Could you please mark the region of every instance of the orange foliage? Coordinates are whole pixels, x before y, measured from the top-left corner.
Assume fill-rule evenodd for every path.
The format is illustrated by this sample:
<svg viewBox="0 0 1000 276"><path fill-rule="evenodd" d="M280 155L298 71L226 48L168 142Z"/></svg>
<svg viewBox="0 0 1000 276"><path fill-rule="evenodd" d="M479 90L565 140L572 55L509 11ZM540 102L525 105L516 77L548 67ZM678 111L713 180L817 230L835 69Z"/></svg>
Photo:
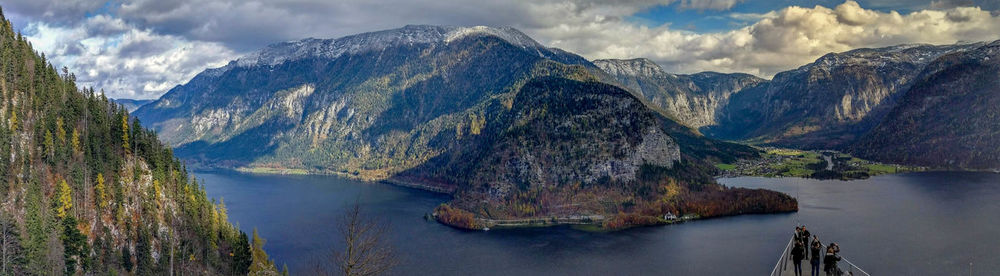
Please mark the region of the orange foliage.
<svg viewBox="0 0 1000 276"><path fill-rule="evenodd" d="M604 227L610 229L619 229L631 226L647 225L651 225L659 223L660 221L657 217L644 215L636 213L619 213L619 214L604 222Z"/></svg>
<svg viewBox="0 0 1000 276"><path fill-rule="evenodd" d="M452 226L465 229L483 229L476 220L475 215L470 212L457 208L453 208L446 204L442 204L435 209L436 219L442 223Z"/></svg>

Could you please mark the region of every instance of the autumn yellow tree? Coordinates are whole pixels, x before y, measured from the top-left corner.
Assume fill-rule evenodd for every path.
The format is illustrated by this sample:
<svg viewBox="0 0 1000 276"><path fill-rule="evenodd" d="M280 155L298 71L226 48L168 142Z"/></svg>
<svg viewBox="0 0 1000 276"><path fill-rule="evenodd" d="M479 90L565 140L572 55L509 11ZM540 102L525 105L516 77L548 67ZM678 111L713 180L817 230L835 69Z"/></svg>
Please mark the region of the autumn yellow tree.
<svg viewBox="0 0 1000 276"><path fill-rule="evenodd" d="M71 135L71 144L74 151L74 153L79 153L83 150L81 150L80 139L79 131L75 128L74 128Z"/></svg>
<svg viewBox="0 0 1000 276"><path fill-rule="evenodd" d="M96 203L99 207L103 208L107 207L108 202L107 197L105 184L105 180L102 173L98 173L96 181L97 183L95 187L96 198L98 202Z"/></svg>
<svg viewBox="0 0 1000 276"><path fill-rule="evenodd" d="M56 121L56 137L59 141L61 144L65 144L66 140L66 132L64 126L64 122L62 118L63 117L58 117Z"/></svg>
<svg viewBox="0 0 1000 276"><path fill-rule="evenodd" d="M251 246L252 261L249 272L249 275L278 275L278 272L273 262L269 257L263 247L266 241L258 235L257 229L255 228L252 235Z"/></svg>
<svg viewBox="0 0 1000 276"><path fill-rule="evenodd" d="M122 124L123 134L122 132L123 147L126 152L128 152L130 148L129 141L129 127L128 120L127 116L122 116Z"/></svg>
<svg viewBox="0 0 1000 276"><path fill-rule="evenodd" d="M54 155L54 142L53 137L51 131L47 130L46 130L43 143L45 148L46 153L48 157L48 158L52 158Z"/></svg>
<svg viewBox="0 0 1000 276"><path fill-rule="evenodd" d="M72 200L72 193L71 189L65 180L62 180L59 186L60 187L58 195L58 205L56 211L57 216L60 218L65 218L69 211L73 207Z"/></svg>

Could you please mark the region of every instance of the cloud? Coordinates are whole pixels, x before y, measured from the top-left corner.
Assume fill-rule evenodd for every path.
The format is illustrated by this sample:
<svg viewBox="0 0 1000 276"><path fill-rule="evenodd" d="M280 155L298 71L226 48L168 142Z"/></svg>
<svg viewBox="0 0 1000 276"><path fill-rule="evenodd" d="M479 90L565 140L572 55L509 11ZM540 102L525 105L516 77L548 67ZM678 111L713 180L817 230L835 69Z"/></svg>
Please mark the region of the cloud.
<svg viewBox="0 0 1000 276"><path fill-rule="evenodd" d="M635 14L657 7L718 11L736 8L744 0L511 0L470 3L466 0L214 0L118 0L106 2L71 0L12 0L4 5L5 11L24 21L25 32L35 45L51 57L57 66L67 66L77 74L82 83L104 89L116 97L153 98L193 77L196 73L272 43L310 37L329 38L414 24L514 26L546 45L565 49L591 59L648 57L673 72L688 73L703 71L745 72L767 77L812 61L825 53L906 43L929 43L940 44L998 39L1000 11L1000 0L980 0L968 0L906 0L906 7L927 7L905 14L882 8L872 10L850 0L834 7L781 7L766 13L733 12L716 19L737 22L729 31L699 33L671 25L649 26L629 19Z"/></svg>
<svg viewBox="0 0 1000 276"><path fill-rule="evenodd" d="M592 58L613 58L646 57L658 62L669 71L687 73L709 70L725 72L746 72L766 77L808 63L829 52L838 52L865 47L878 47L909 43L947 44L962 41L1000 40L1000 18L991 12L974 7L960 7L943 10L923 10L905 14L864 9L855 1L847 1L831 9L820 6L810 8L794 6L771 12L762 16L760 20L748 26L731 31L714 33L696 33L664 27L648 28L620 22L586 24L560 28L536 30L538 37L550 38L550 44Z"/></svg>
<svg viewBox="0 0 1000 276"><path fill-rule="evenodd" d="M119 20L105 16L95 16L73 27L54 26L46 23L31 23L25 29L25 34L37 49L48 54L53 64L68 67L77 77L79 84L105 90L110 98L152 98L157 97L171 88L188 80L206 68L224 65L227 61L237 56L233 51L218 43L195 41L189 41L181 37L157 34L147 29L138 29Z"/></svg>

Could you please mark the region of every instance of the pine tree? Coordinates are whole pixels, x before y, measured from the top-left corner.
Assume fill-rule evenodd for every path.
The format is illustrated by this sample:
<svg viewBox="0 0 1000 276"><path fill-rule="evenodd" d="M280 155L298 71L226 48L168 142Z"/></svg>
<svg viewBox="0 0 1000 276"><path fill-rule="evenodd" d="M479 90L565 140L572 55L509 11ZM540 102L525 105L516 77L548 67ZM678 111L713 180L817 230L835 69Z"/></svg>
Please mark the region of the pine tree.
<svg viewBox="0 0 1000 276"><path fill-rule="evenodd" d="M249 271L250 267L253 262L251 248L247 234L244 232L240 231L238 241L233 247L233 261L231 270L234 274L241 275L246 275Z"/></svg>
<svg viewBox="0 0 1000 276"><path fill-rule="evenodd" d="M78 268L86 272L90 265L90 262L88 254L90 250L87 244L87 237L81 233L77 227L77 220L71 216L67 216L63 221L63 232L61 238L63 242L64 252L64 257L66 264L66 275L74 275Z"/></svg>

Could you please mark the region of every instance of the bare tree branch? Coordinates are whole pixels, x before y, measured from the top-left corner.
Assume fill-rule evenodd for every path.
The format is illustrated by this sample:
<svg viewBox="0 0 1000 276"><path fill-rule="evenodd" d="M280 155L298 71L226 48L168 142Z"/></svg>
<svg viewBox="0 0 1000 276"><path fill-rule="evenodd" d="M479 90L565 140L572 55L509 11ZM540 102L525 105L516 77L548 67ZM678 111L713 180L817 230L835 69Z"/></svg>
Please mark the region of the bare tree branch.
<svg viewBox="0 0 1000 276"><path fill-rule="evenodd" d="M344 248L334 248L325 262L317 263L314 267L314 274L321 275L340 275L361 276L380 275L385 274L393 268L398 262L393 248L386 240L387 231L384 223L367 217L363 213L359 204L355 204L347 210L336 227L342 239Z"/></svg>

